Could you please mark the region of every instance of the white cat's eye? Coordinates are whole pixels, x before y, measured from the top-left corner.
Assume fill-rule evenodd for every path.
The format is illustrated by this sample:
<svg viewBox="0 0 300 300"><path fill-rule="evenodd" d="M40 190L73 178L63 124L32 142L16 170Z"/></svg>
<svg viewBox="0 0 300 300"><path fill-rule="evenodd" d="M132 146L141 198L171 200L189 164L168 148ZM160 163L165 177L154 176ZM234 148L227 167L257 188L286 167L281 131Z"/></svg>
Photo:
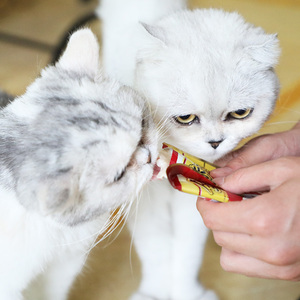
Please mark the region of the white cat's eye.
<svg viewBox="0 0 300 300"><path fill-rule="evenodd" d="M197 116L193 114L190 114L186 115L178 116L174 117L175 121L179 123L179 124L186 125L190 125L195 122L198 122L199 120Z"/></svg>
<svg viewBox="0 0 300 300"><path fill-rule="evenodd" d="M243 119L247 117L251 114L253 110L252 108L247 108L249 109L240 109L229 113L228 116L230 118L239 119Z"/></svg>

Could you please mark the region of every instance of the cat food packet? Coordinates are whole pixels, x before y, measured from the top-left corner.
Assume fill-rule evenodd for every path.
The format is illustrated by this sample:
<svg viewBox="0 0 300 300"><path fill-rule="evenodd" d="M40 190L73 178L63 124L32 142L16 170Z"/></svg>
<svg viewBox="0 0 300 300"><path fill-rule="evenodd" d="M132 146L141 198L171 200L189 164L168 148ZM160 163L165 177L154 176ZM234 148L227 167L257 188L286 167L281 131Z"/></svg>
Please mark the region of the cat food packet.
<svg viewBox="0 0 300 300"><path fill-rule="evenodd" d="M178 190L187 193L197 195L208 200L219 202L240 201L244 199L248 199L257 195L255 194L237 195L224 190L216 185L213 181L213 179L210 175L210 171L216 168L216 166L208 162L187 153L169 144L163 143L163 150L167 152L168 155L164 155L164 160L168 165L166 169L166 175L171 185ZM165 161L167 156L167 162Z"/></svg>

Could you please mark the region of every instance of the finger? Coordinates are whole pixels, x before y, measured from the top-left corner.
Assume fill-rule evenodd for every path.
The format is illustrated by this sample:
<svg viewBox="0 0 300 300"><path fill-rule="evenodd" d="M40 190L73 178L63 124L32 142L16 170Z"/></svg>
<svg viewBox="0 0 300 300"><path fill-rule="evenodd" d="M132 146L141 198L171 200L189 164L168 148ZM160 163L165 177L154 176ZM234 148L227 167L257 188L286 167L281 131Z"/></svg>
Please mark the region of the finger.
<svg viewBox="0 0 300 300"><path fill-rule="evenodd" d="M256 165L250 167L237 170L231 174L225 177L214 178L215 183L220 186L224 189L233 193L241 194L241 193L257 191L267 191L275 188L287 180L292 178L300 174L299 168L300 164L300 158L280 158L280 159L269 161Z"/></svg>
<svg viewBox="0 0 300 300"><path fill-rule="evenodd" d="M295 179L287 181L278 188L255 198L238 202L220 203L215 203L198 198L197 207L207 227L214 231L233 233L242 233L250 235L258 236L267 241L274 237L277 241L280 240L282 245L284 239L288 239L293 228L297 228L299 221L298 215L299 207L299 200L297 191L295 187L300 180L300 177L296 177ZM272 247L275 253L278 245L274 241L274 247ZM222 244L222 246L226 246L237 251L233 246ZM295 242L292 238L293 244L295 249ZM285 198L287 198L288 202L286 204ZM289 252L287 250L278 252ZM289 244L287 240L286 247ZM295 195L290 192L294 191ZM231 243L235 244L236 240ZM239 249L240 253L243 250ZM296 255L289 253L293 256Z"/></svg>
<svg viewBox="0 0 300 300"><path fill-rule="evenodd" d="M225 271L237 273L253 277L269 278L285 280L296 281L300 279L300 264L298 263L292 265L284 266L275 266L251 257L240 254L223 248L221 253L220 262L222 267Z"/></svg>
<svg viewBox="0 0 300 300"><path fill-rule="evenodd" d="M223 167L225 166L230 168L233 170L253 165L257 163L265 161L269 159L272 155L271 151L265 151L262 149L266 148L266 141L269 137L269 135L264 135L251 140L239 149L228 154L216 162L217 166Z"/></svg>
<svg viewBox="0 0 300 300"><path fill-rule="evenodd" d="M213 236L215 241L219 246L223 248L243 255L248 256L262 260L264 260L264 252L260 250L262 245L261 242L265 242L260 239L261 238L247 234L241 233L236 233L220 231L213 231Z"/></svg>
<svg viewBox="0 0 300 300"><path fill-rule="evenodd" d="M222 231L236 233L248 233L252 231L249 225L252 219L251 210L249 206L248 201L235 202L225 203L216 203L205 200L198 198L197 203L197 208L201 215L206 226L210 229L214 231ZM253 199L249 201L254 201L257 199Z"/></svg>
<svg viewBox="0 0 300 300"><path fill-rule="evenodd" d="M240 149L230 152L221 158L214 162L215 165L221 168L227 165L228 163L229 162L238 156L243 150L243 148L240 148Z"/></svg>
<svg viewBox="0 0 300 300"><path fill-rule="evenodd" d="M292 128L295 129L300 129L300 121L296 122L298 123Z"/></svg>
<svg viewBox="0 0 300 300"><path fill-rule="evenodd" d="M234 170L254 165L271 159L273 155L272 151L273 150L269 148L270 146L268 143L269 136L262 136L252 140L247 143L240 149L232 160L228 162L226 166Z"/></svg>
<svg viewBox="0 0 300 300"><path fill-rule="evenodd" d="M255 138L251 140L247 143L241 148L231 153L218 161L217 162L221 167L225 166L233 170L254 165L263 162L285 156L299 156L299 129L300 125L297 124L293 129L289 131L272 134L263 135Z"/></svg>
<svg viewBox="0 0 300 300"><path fill-rule="evenodd" d="M292 149L294 148L290 144L294 144L290 141L297 140L298 142L297 134L292 132L286 132L274 134L270 134L257 137L251 140L247 143L241 148L237 150L230 153L215 163L221 167L226 167L230 169L235 170L246 167L252 166L266 161L275 159L284 156L292 155L296 155ZM219 177L218 172L222 172L219 170L215 170L217 171L213 171L214 177Z"/></svg>
<svg viewBox="0 0 300 300"><path fill-rule="evenodd" d="M229 175L234 172L234 170L228 167L222 167L224 168L219 168L215 169L210 172L210 175L214 178L224 177Z"/></svg>
<svg viewBox="0 0 300 300"><path fill-rule="evenodd" d="M219 160L215 162L216 165L221 167L211 171L211 177L215 178L227 176L232 173L232 172L241 168L247 167L269 160L273 154L269 151L263 151L263 145L259 144L264 144L268 136L262 136L252 140L247 143L241 148L228 154Z"/></svg>
<svg viewBox="0 0 300 300"><path fill-rule="evenodd" d="M290 241L286 241L284 237L278 238L261 237L257 235L242 234L238 233L224 232L214 231L213 234L216 243L223 248L243 255L251 257L275 266L282 266L289 265L293 264L299 260L298 248L294 249L296 247L291 247Z"/></svg>
<svg viewBox="0 0 300 300"><path fill-rule="evenodd" d="M276 190L251 199L236 202L216 203L198 198L197 203L197 208L201 215L206 226L213 231L233 233L238 233L250 235L256 235L265 238L276 233L281 223L279 222L277 217L282 210L281 206L276 202L274 202L274 194L276 194Z"/></svg>

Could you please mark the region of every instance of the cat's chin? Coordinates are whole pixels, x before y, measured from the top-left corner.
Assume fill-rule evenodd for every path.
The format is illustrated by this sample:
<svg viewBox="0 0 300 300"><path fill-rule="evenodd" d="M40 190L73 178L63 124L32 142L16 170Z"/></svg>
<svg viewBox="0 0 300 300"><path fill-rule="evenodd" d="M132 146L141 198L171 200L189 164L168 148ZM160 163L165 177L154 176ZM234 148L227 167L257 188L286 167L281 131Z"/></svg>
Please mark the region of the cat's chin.
<svg viewBox="0 0 300 300"><path fill-rule="evenodd" d="M207 151L207 152L196 150L198 151L186 151L193 155L199 158L208 162L213 163L224 156L231 151L222 151L214 150L213 152L211 151Z"/></svg>
<svg viewBox="0 0 300 300"><path fill-rule="evenodd" d="M162 174L164 173L162 172L166 170L162 170L162 168L156 163L154 166L153 170L153 174L151 180L160 179L164 176L162 175L160 174Z"/></svg>
<svg viewBox="0 0 300 300"><path fill-rule="evenodd" d="M182 149L193 155L202 159L208 162L213 163L223 157L234 149L237 143L232 141L231 140L230 145L228 145L229 143L222 145L217 149L213 149L211 148L205 147L206 145L203 147L191 147L187 149Z"/></svg>
<svg viewBox="0 0 300 300"><path fill-rule="evenodd" d="M221 158L227 154L225 153L221 152L223 153L218 153L210 155L204 155L201 157L200 158L207 161L208 162L213 163Z"/></svg>

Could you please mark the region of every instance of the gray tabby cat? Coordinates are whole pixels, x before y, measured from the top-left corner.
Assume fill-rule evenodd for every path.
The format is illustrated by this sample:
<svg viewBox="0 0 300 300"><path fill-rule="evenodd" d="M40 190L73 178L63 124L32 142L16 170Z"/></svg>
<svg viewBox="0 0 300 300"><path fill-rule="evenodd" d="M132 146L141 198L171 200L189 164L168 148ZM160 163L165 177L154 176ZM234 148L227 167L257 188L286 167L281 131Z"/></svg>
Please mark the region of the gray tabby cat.
<svg viewBox="0 0 300 300"><path fill-rule="evenodd" d="M24 290L29 287L26 292L28 299L62 300L67 298L68 290L76 275L81 269L89 251L93 246L97 237L110 223L110 213L121 204L121 212L130 208L131 202L145 182L151 179L153 172L153 165L156 160L156 132L142 98L129 88L103 77L99 69L99 49L97 41L92 32L86 29L77 32L72 36L65 52L57 64L43 70L41 76L29 87L24 95L16 99L0 111L0 300L19 300L24 298Z"/></svg>

